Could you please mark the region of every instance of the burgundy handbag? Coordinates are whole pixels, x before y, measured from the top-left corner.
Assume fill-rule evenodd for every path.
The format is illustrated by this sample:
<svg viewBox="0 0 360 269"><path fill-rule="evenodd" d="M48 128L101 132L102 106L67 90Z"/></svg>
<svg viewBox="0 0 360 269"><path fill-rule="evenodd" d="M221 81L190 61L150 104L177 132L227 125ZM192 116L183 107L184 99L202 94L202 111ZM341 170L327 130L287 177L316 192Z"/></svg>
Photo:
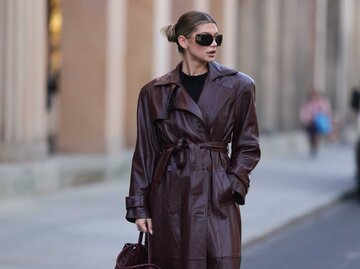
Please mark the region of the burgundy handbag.
<svg viewBox="0 0 360 269"><path fill-rule="evenodd" d="M116 259L116 264L115 269L162 269L156 265L151 263L151 246L149 243L149 233L146 233L145 245L142 244L143 238L143 232L140 232L139 237L138 243L126 243Z"/></svg>

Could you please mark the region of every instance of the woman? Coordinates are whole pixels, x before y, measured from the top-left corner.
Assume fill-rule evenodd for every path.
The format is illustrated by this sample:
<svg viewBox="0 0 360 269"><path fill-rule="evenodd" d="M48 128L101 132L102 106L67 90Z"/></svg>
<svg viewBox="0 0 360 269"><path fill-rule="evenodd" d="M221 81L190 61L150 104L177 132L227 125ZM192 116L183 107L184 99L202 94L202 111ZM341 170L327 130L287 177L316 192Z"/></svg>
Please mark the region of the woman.
<svg viewBox="0 0 360 269"><path fill-rule="evenodd" d="M131 173L130 194L126 199L127 219L136 223L138 230L152 234L153 262L165 269L209 269L214 268L239 269L241 260L241 222L238 204L244 204L249 185L249 173L256 165L260 157L257 118L255 108L255 88L253 80L248 76L220 65L214 61L218 47L222 44L222 36L218 32L216 23L212 17L202 12L191 11L182 15L176 24L167 26L162 30L170 42L175 42L184 59L174 70L144 86L140 93L138 104L138 132ZM231 142L231 158L228 157L228 146Z"/></svg>
<svg viewBox="0 0 360 269"><path fill-rule="evenodd" d="M310 146L310 153L312 156L316 156L319 148L320 137L324 135L330 135L332 128L331 113L332 115L330 103L327 98L314 89L313 89L308 92L307 96L307 100L301 105L300 112L300 121L304 126L307 133Z"/></svg>

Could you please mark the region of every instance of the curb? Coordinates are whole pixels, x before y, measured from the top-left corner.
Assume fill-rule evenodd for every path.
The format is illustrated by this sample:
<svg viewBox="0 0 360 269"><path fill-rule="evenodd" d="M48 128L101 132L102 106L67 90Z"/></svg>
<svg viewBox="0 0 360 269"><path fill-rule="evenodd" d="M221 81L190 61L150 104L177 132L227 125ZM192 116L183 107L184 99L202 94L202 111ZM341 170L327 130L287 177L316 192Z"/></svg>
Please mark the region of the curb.
<svg viewBox="0 0 360 269"><path fill-rule="evenodd" d="M5 199L11 199L19 197L26 197L44 194L67 188L109 180L115 180L124 177L128 174L130 167L131 155L131 151L124 151L118 154L106 155L98 155L58 156L50 157L44 161L20 163L0 164L0 202Z"/></svg>
<svg viewBox="0 0 360 269"><path fill-rule="evenodd" d="M298 224L308 218L316 215L320 213L324 210L339 202L347 200L356 197L357 193L354 189L346 191L333 199L328 201L328 202L321 205L320 204L302 215L291 218L286 222L277 226L270 230L263 233L252 238L247 238L249 239L242 243L243 247L246 248L251 247L272 236L279 233L283 230L289 228Z"/></svg>

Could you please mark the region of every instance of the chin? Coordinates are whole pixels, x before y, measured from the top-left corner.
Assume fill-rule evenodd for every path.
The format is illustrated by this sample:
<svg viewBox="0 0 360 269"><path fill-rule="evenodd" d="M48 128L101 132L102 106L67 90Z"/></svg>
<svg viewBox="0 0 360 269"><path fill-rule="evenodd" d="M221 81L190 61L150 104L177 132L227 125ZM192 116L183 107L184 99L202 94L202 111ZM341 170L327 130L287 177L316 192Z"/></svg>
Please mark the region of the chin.
<svg viewBox="0 0 360 269"><path fill-rule="evenodd" d="M203 60L205 62L211 62L215 60L215 57L204 57Z"/></svg>

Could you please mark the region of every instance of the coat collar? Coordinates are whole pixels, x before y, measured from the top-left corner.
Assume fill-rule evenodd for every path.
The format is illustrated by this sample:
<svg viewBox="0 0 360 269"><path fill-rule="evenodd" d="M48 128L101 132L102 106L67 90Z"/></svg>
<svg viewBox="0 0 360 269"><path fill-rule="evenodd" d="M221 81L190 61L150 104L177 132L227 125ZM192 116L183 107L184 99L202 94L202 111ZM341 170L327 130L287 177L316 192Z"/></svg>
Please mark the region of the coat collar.
<svg viewBox="0 0 360 269"><path fill-rule="evenodd" d="M220 77L236 74L237 71L229 69L215 62L210 62L209 65L208 76L206 80L201 94L198 103L195 102L183 87L180 80L180 69L182 65L181 61L174 70L157 79L154 86L171 86L172 89L171 94L172 104L171 109L177 109L189 111L196 116L206 124L206 126L211 127L216 118L217 115L224 104L232 94L232 84L224 85L216 81Z"/></svg>
<svg viewBox="0 0 360 269"><path fill-rule="evenodd" d="M170 84L180 85L181 84L180 79L180 75L179 73L182 66L182 62L180 62L176 67L176 68L163 76L159 77L155 83L154 85L157 86L165 85ZM225 76L238 73L238 71L230 69L229 69L214 61L209 63L209 71L208 80L213 81L217 79L218 77Z"/></svg>

